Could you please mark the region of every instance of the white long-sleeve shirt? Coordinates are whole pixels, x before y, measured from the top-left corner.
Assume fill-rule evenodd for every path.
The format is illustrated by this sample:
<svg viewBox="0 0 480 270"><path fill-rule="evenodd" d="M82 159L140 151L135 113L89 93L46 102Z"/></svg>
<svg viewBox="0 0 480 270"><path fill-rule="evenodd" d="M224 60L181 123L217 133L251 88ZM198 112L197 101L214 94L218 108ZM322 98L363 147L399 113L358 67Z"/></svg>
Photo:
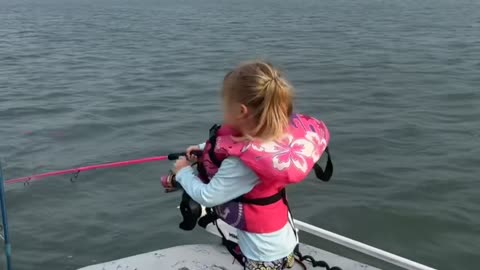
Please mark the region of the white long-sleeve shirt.
<svg viewBox="0 0 480 270"><path fill-rule="evenodd" d="M255 185L259 182L258 176L242 162L238 158L232 157L227 157L222 163L218 171L213 177L208 184L204 184L197 176L192 167L186 167L177 172L176 179L191 198L197 202L207 207L217 206L232 200L251 191ZM278 231L271 233L264 233L260 234L237 230L238 236L238 244L244 256L251 260L260 261L274 261L285 257L289 255L295 247L297 242L295 234L290 224L289 222L283 228ZM203 149L204 144L200 144L200 148Z"/></svg>

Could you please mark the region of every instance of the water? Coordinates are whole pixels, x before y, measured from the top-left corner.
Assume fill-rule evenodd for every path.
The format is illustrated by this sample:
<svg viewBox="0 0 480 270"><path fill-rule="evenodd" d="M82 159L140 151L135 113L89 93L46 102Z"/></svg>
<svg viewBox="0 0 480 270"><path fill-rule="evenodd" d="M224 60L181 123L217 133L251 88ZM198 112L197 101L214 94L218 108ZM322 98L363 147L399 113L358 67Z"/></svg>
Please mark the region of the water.
<svg viewBox="0 0 480 270"><path fill-rule="evenodd" d="M223 75L238 62L257 57L267 58L282 67L296 88L296 109L323 119L331 129L335 176L331 183L315 183L313 179L291 189L291 200L297 218L440 269L477 269L480 262L480 187L478 180L480 154L480 2L464 0L364 0L203 1L49 0L0 0L0 155L8 178L96 163L165 154L205 140L209 126L220 119L218 92ZM70 269L184 243L216 241L203 234L184 233L178 229L178 194L164 194L157 180L170 168L167 162L120 169L83 173L74 185L64 176L33 184L26 188L19 185L7 187L14 269Z"/></svg>

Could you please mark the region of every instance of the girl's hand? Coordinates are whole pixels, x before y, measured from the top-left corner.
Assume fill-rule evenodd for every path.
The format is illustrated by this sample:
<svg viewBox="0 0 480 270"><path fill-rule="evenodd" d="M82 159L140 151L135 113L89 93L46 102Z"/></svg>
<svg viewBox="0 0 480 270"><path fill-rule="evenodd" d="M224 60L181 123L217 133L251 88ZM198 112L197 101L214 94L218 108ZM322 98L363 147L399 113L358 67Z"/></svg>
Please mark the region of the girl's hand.
<svg viewBox="0 0 480 270"><path fill-rule="evenodd" d="M199 157L197 157L193 154L191 153L194 151L200 151L200 149L198 145L191 145L193 146L189 146L186 150L186 156L188 160L197 160L195 159Z"/></svg>
<svg viewBox="0 0 480 270"><path fill-rule="evenodd" d="M175 174L179 172L182 169L191 165L190 161L189 161L184 157L182 156L177 159L174 165L174 172Z"/></svg>

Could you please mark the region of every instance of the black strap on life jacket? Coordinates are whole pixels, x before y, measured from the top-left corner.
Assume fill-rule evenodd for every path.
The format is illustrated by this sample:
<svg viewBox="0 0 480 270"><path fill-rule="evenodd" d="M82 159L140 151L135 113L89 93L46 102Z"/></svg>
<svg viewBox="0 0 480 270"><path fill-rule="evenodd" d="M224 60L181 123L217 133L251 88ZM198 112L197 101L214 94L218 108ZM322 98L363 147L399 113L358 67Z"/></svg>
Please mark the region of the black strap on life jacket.
<svg viewBox="0 0 480 270"><path fill-rule="evenodd" d="M316 176L319 179L326 182L330 180L332 176L333 172L333 164L331 159L331 155L328 147L326 147L325 152L327 155L327 161L326 165L325 170L323 170L319 163L319 161L316 163L315 163L313 168Z"/></svg>
<svg viewBox="0 0 480 270"><path fill-rule="evenodd" d="M277 193L267 197L257 198L252 199L241 196L233 200L234 201L246 204L251 204L255 205L264 206L272 204L284 198L286 198L286 191L284 187L282 190L281 190Z"/></svg>
<svg viewBox="0 0 480 270"><path fill-rule="evenodd" d="M218 130L222 127L221 126L216 124L212 126L209 131L209 142L211 146L210 147L209 156L211 161L219 168L221 164L221 163L217 158L215 153L215 149L217 140L217 134Z"/></svg>

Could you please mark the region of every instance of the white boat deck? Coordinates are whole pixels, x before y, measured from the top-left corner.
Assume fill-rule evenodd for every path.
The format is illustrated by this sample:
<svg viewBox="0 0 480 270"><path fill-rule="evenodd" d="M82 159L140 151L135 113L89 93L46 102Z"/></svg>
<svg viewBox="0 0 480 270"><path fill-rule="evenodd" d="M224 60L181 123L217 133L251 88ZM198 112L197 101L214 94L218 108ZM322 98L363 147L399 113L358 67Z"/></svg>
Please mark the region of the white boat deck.
<svg viewBox="0 0 480 270"><path fill-rule="evenodd" d="M102 263L82 268L78 270L243 270L243 268L228 252L222 245L201 245L188 245L178 246L137 255L109 262ZM329 252L306 245L301 244L300 249L304 255L308 254L319 260L324 260L331 266L337 266L345 270L379 270L379 269L351 260ZM308 270L326 269L317 267L313 268L308 262L304 262ZM291 270L304 270L297 262Z"/></svg>
<svg viewBox="0 0 480 270"><path fill-rule="evenodd" d="M116 260L102 263L85 267L77 270L243 270L243 268L221 244L212 245L204 244L194 244L171 247ZM381 260L404 269L415 270L435 270L435 269L353 240L322 229L301 221L295 220L296 227L300 230L320 238L325 239L360 252L364 254ZM318 261L324 261L331 267L335 266L339 267L343 270L380 270L380 269L309 245L300 243L300 250L303 256L309 255ZM237 242L236 229L218 219L218 225L227 239L232 241ZM210 224L205 229L206 232L220 237L216 225ZM308 270L313 270L326 269L321 267L314 267L308 262L303 262ZM304 268L297 262L291 270L304 270Z"/></svg>

